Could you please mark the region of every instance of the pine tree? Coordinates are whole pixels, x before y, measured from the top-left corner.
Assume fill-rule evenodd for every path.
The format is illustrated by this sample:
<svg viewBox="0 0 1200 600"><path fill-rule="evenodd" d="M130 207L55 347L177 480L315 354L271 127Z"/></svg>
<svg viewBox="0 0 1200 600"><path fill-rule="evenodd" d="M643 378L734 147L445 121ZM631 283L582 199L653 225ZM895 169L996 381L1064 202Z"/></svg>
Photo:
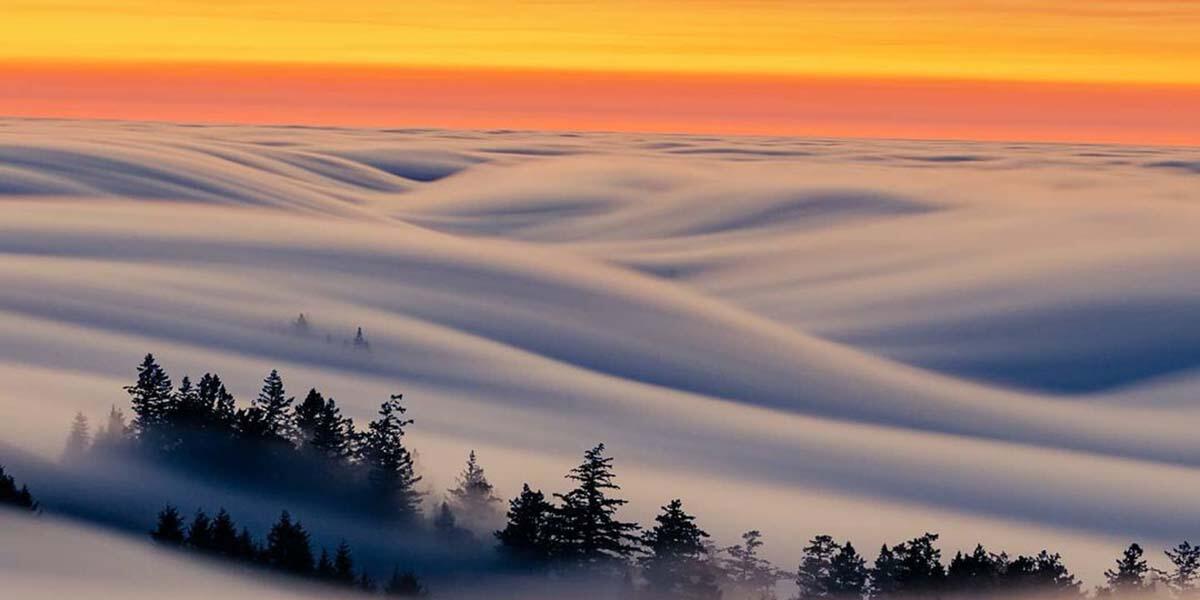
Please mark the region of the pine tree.
<svg viewBox="0 0 1200 600"><path fill-rule="evenodd" d="M309 535L299 522L292 523L290 515L287 511L283 511L279 519L272 527L267 538L266 555L268 564L280 570L298 574L308 574L312 572L314 567Z"/></svg>
<svg viewBox="0 0 1200 600"><path fill-rule="evenodd" d="M232 430L236 417L235 399L227 390L219 376L207 372L201 379L198 385L198 396L199 404L210 417L215 428L225 431Z"/></svg>
<svg viewBox="0 0 1200 600"><path fill-rule="evenodd" d="M656 526L644 533L642 543L648 551L639 561L650 592L657 598L678 598L692 600L717 600L721 595L717 582L715 566L711 560L704 540L710 536L694 524L695 518L684 511L680 500L675 499L662 508L662 512L656 517Z"/></svg>
<svg viewBox="0 0 1200 600"><path fill-rule="evenodd" d="M378 418L369 424L365 442L364 461L368 469L368 479L376 508L384 515L396 521L410 523L419 517L421 493L415 488L421 478L415 474L412 456L403 444L404 428L414 422L410 419L404 419L405 408L400 403L402 395L394 395L381 405Z"/></svg>
<svg viewBox="0 0 1200 600"><path fill-rule="evenodd" d="M833 559L840 547L829 535L819 535L811 540L808 546L803 549L803 556L797 571L796 583L798 590L797 600L828 600L831 596L830 588Z"/></svg>
<svg viewBox="0 0 1200 600"><path fill-rule="evenodd" d="M312 387L306 395L303 401L295 407L295 421L299 435L299 441L304 445L309 445L313 439L318 425L318 421L325 408L325 400L321 393Z"/></svg>
<svg viewBox="0 0 1200 600"><path fill-rule="evenodd" d="M1008 556L1003 553L997 554L988 552L980 543L971 554L956 553L947 570L946 583L947 589L953 593L966 594L988 594L997 591L1003 584L1010 562Z"/></svg>
<svg viewBox="0 0 1200 600"><path fill-rule="evenodd" d="M433 524L435 530L442 539L452 544L462 544L472 541L473 537L469 531L457 525L457 519L453 511L447 502L443 501L440 505L434 518Z"/></svg>
<svg viewBox="0 0 1200 600"><path fill-rule="evenodd" d="M1175 547L1164 551L1172 565L1172 569L1161 574L1172 593L1181 598L1194 596L1197 589L1197 581L1200 576L1200 546L1194 546L1185 541Z"/></svg>
<svg viewBox="0 0 1200 600"><path fill-rule="evenodd" d="M1105 571L1107 586L1104 591L1107 594L1122 596L1147 592L1151 585L1147 578L1150 572L1147 561L1143 559L1144 550L1139 545L1133 542L1123 553L1122 557L1116 561L1116 568Z"/></svg>
<svg viewBox="0 0 1200 600"><path fill-rule="evenodd" d="M262 553L258 545L254 540L247 528L243 527L237 538L235 556L247 561L259 561L262 557Z"/></svg>
<svg viewBox="0 0 1200 600"><path fill-rule="evenodd" d="M326 581L332 581L335 576L335 571L326 548L322 547L320 555L315 568L315 574L317 578Z"/></svg>
<svg viewBox="0 0 1200 600"><path fill-rule="evenodd" d="M343 463L348 461L354 453L353 442L356 436L352 419L342 417L340 410L333 398L329 398L313 422L311 435L308 439L309 448L327 460L337 463Z"/></svg>
<svg viewBox="0 0 1200 600"><path fill-rule="evenodd" d="M173 546L180 546L184 543L185 537L183 526L183 520L175 506L167 505L158 515L157 525L150 535L156 541L163 544Z"/></svg>
<svg viewBox="0 0 1200 600"><path fill-rule="evenodd" d="M215 551L223 555L231 557L238 556L238 533L234 522L229 514L225 509L221 508L212 522L211 530L212 546Z"/></svg>
<svg viewBox="0 0 1200 600"><path fill-rule="evenodd" d="M215 551L216 549L212 527L212 522L203 510L197 510L190 525L188 526L186 541L187 545L198 550L209 551Z"/></svg>
<svg viewBox="0 0 1200 600"><path fill-rule="evenodd" d="M173 392L171 380L167 374L157 362L152 354L147 354L138 368L138 381L133 385L124 387L131 397L131 404L135 415L132 425L135 435L150 449L156 451L164 449L171 442L169 434L166 430L173 401Z"/></svg>
<svg viewBox="0 0 1200 600"><path fill-rule="evenodd" d="M761 540L762 534L756 530L746 531L742 536L743 543L726 548L722 551L730 557L723 562L723 572L727 587L731 588L733 597L751 600L775 600L776 596L775 590L777 582L785 575L767 560L759 557L759 549L765 544Z"/></svg>
<svg viewBox="0 0 1200 600"><path fill-rule="evenodd" d="M116 454L122 452L126 449L130 431L125 421L124 413L115 406L112 406L105 425L95 435L92 446L93 451L104 452L110 454Z"/></svg>
<svg viewBox="0 0 1200 600"><path fill-rule="evenodd" d="M628 501L608 496L609 492L621 489L614 482L612 458L604 456L605 445L600 444L585 453L585 462L570 471L566 478L577 482L577 487L566 494L554 494L562 503L551 522L555 545L559 557L581 567L606 567L625 562L635 551L638 538L634 533L640 528L636 523L618 521L614 514Z"/></svg>
<svg viewBox="0 0 1200 600"><path fill-rule="evenodd" d="M14 478L6 473L3 465L0 465L0 506L11 506L34 511L38 511L38 503L34 500L32 495L26 486L17 487L16 483Z"/></svg>
<svg viewBox="0 0 1200 600"><path fill-rule="evenodd" d="M366 571L363 571L358 579L356 583L357 588L363 592L369 594L374 594L377 590L377 586L375 582Z"/></svg>
<svg viewBox="0 0 1200 600"><path fill-rule="evenodd" d="M496 507L502 501L494 495L494 487L488 480L482 467L478 464L475 451L471 450L468 457L466 465L458 478L456 487L449 490L450 497L456 510L470 523L478 526L491 523L496 515Z"/></svg>
<svg viewBox="0 0 1200 600"><path fill-rule="evenodd" d="M872 597L882 597L900 595L912 598L935 598L942 590L945 578L945 570L940 561L941 553L933 544L939 538L937 534L927 533L922 536L889 548L885 545L881 550L871 574L872 588Z"/></svg>
<svg viewBox="0 0 1200 600"><path fill-rule="evenodd" d="M832 558L830 568L830 575L827 587L830 598L837 600L861 600L867 596L869 575L865 559L860 556L852 544L848 540Z"/></svg>
<svg viewBox="0 0 1200 600"><path fill-rule="evenodd" d="M1081 583L1071 574L1063 563L1060 554L1051 554L1043 549L1037 556L1019 556L1008 565L1004 575L1004 589L1015 594L1048 596L1063 599L1081 596Z"/></svg>
<svg viewBox="0 0 1200 600"><path fill-rule="evenodd" d="M76 412L70 431L67 438L63 454L63 461L69 463L77 463L85 457L91 442L90 427L87 417L81 412Z"/></svg>
<svg viewBox="0 0 1200 600"><path fill-rule="evenodd" d="M365 336L361 325L357 330L353 343L354 348L362 350L370 350L370 345Z"/></svg>
<svg viewBox="0 0 1200 600"><path fill-rule="evenodd" d="M419 597L425 595L425 590L415 575L410 572L401 572L398 567L394 567L392 575L388 583L384 588L384 595L394 597Z"/></svg>
<svg viewBox="0 0 1200 600"><path fill-rule="evenodd" d="M537 564L545 562L552 556L552 541L549 528L554 506L546 501L544 494L539 490L534 492L526 482L517 497L509 501L506 527L494 534L499 541L501 551L509 558L518 562L529 564Z"/></svg>
<svg viewBox="0 0 1200 600"><path fill-rule="evenodd" d="M355 582L354 568L354 564L350 549L344 540L339 543L337 548L333 564L334 572L334 579L346 585L351 585Z"/></svg>
<svg viewBox="0 0 1200 600"><path fill-rule="evenodd" d="M297 435L294 415L291 409L294 398L287 396L281 377L276 370L272 370L264 380L262 388L252 406L260 411L266 437L281 440L292 441L296 439Z"/></svg>

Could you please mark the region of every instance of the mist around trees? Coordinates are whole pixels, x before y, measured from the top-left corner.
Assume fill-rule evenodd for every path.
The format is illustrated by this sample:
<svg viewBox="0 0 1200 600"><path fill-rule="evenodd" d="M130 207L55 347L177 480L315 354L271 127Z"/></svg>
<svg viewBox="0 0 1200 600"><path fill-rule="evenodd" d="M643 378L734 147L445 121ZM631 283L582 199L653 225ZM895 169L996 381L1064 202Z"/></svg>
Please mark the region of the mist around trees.
<svg viewBox="0 0 1200 600"><path fill-rule="evenodd" d="M137 379L127 387L130 415L114 406L95 430L86 415L77 414L70 425L61 461L87 466L141 460L213 481L266 490L299 506L330 503L394 536L421 533L450 548L489 550L494 558L485 575L517 576L547 584L579 577L599 597L669 600L926 600L1012 597L1058 599L1147 597L1182 600L1197 596L1200 573L1200 548L1185 542L1163 551L1166 568L1154 567L1139 544L1131 543L1104 574L1105 584L1088 592L1059 554L1044 550L1032 555L1013 555L980 546L944 558L934 532L878 549L871 559L850 541L819 534L809 540L796 562L783 568L764 558L765 536L761 530L746 531L735 545L718 546L679 497L666 500L651 524L625 520L614 460L603 443L586 450L579 464L566 473L567 491L546 493L528 482L506 503L488 479L481 458L471 450L452 487L439 498L429 498L404 436L414 424L400 394L387 398L365 428L342 415L336 401L311 388L298 402L275 370L265 376L259 394L248 404L239 406L218 375L207 373L194 383L186 376L176 383L149 353L137 367ZM341 539L331 547L314 544L314 531L285 506L266 532L254 532L216 502L185 513L174 503L159 510L147 535L160 547L258 570L275 572L333 588L401 597L434 595L418 571L398 562L382 572L371 573L360 556L337 531L320 531L320 539ZM41 511L33 493L0 466L0 504L28 512Z"/></svg>

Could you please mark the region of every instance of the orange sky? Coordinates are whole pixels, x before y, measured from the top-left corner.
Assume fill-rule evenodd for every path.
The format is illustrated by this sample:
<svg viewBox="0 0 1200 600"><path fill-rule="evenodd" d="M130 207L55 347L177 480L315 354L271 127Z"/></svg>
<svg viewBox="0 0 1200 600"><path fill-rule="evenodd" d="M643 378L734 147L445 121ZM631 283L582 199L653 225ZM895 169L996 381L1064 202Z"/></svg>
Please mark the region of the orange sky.
<svg viewBox="0 0 1200 600"><path fill-rule="evenodd" d="M1200 144L1200 0L722 0L449 0L401 3L394 0L0 0L0 114L207 121L638 130L993 139L1043 139Z"/></svg>

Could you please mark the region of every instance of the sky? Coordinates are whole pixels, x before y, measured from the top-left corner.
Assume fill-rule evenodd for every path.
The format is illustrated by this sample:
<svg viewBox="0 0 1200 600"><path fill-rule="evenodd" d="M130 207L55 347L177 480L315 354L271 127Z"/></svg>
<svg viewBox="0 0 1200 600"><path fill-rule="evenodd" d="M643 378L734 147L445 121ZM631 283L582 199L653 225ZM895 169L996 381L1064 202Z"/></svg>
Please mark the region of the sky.
<svg viewBox="0 0 1200 600"><path fill-rule="evenodd" d="M0 0L5 12L0 24L0 114L245 122L318 123L351 125L643 130L730 133L1101 141L1200 144L1200 0L974 0L605 0L443 0L439 2L283 0Z"/></svg>

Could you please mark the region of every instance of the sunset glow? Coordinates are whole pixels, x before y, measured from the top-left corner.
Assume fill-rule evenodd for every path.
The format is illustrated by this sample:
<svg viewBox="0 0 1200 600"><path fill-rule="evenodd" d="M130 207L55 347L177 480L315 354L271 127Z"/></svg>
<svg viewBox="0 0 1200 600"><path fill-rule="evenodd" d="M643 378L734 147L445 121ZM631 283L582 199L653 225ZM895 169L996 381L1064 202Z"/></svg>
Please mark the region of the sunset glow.
<svg viewBox="0 0 1200 600"><path fill-rule="evenodd" d="M483 87L526 127L630 129L650 127L678 130L936 137L1131 140L1188 143L1200 140L1193 101L1200 84L1200 1L1069 0L1051 3L1028 0L988 0L966 3L943 0L840 0L727 2L667 0L601 2L465 0L425 3L349 0L332 5L321 0L233 2L188 0L11 2L0 24L1 114L137 118L132 109L112 110L99 86L116 71L128 95L155 106L145 117L159 113L174 119L438 125L499 125L512 120L439 116L437 109ZM214 92L219 81L255 78L284 64L292 101L265 117L234 88ZM412 80L421 86L432 71L456 82L430 91L446 95L397 102L394 90ZM351 86L344 103L332 106L299 91L331 81ZM698 110L689 99L672 115L668 100L698 85L710 94ZM1063 90L1089 114L1114 108L1119 118L1093 122L1079 116ZM522 88L531 83L564 100L556 106ZM874 110L852 91L867 86L878 91ZM1022 107L987 101L991 93L1022 97ZM913 87L940 91L912 107ZM748 107L799 102L765 115ZM747 92L763 86L784 95L765 99ZM156 81L172 79L178 87L156 91ZM800 111L814 103L829 110ZM994 105L963 109L964 102ZM822 113L859 111L836 118ZM191 96L185 111L177 96ZM1174 127L1154 122L1170 116Z"/></svg>

